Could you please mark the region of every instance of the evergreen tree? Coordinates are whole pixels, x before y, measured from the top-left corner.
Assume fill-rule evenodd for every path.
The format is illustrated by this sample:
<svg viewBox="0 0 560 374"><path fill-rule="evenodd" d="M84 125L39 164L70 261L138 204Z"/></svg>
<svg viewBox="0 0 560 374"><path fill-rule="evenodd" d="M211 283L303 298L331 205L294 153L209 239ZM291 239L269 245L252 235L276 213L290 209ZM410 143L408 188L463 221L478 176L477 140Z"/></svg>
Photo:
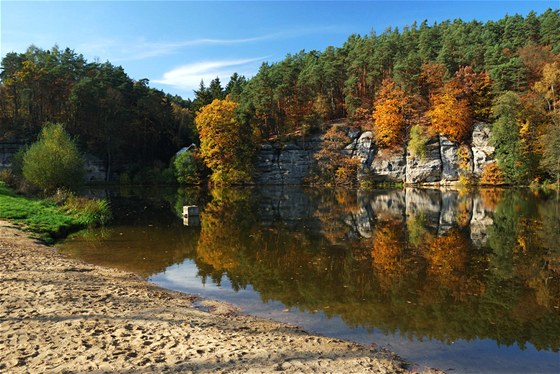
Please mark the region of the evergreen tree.
<svg viewBox="0 0 560 374"><path fill-rule="evenodd" d="M492 111L493 116L495 120L492 133L492 139L499 166L503 173L506 182L514 184L526 182L528 179L528 171L527 158L524 153L519 134L519 128L518 115L521 107L521 103L518 95L513 92L506 92L497 99Z"/></svg>

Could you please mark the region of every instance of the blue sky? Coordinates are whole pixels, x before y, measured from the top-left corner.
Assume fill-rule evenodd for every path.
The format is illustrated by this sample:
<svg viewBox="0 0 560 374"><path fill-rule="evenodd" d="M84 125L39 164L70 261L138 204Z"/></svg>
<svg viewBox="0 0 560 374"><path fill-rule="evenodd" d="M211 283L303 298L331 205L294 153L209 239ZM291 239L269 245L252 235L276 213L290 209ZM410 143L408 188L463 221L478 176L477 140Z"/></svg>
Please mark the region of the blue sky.
<svg viewBox="0 0 560 374"><path fill-rule="evenodd" d="M560 0L545 1L281 1L26 1L0 0L0 53L3 57L8 52L24 52L31 43L43 49L49 49L56 44L62 48L69 47L89 60L109 61L122 66L132 79L149 78L151 86L185 97L192 97L192 91L202 79L207 83L218 75L224 85L233 71L251 77L263 61L275 62L282 59L288 53L296 53L301 50L322 50L329 45L341 46L351 33L368 34L371 30L381 34L387 27L401 27L427 19L430 23L459 18L465 21L499 19L505 15L518 13L524 15L533 10L540 14L548 8L560 9Z"/></svg>

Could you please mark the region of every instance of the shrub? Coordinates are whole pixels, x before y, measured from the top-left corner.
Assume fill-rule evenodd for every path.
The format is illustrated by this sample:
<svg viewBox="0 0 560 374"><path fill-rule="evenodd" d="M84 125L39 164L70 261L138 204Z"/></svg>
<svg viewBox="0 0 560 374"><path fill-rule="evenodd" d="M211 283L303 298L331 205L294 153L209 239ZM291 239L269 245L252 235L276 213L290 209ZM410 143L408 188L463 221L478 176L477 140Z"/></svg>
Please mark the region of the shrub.
<svg viewBox="0 0 560 374"><path fill-rule="evenodd" d="M176 180L181 184L199 184L201 178L200 174L201 162L195 151L185 151L176 157L173 163L175 171Z"/></svg>
<svg viewBox="0 0 560 374"><path fill-rule="evenodd" d="M16 178L11 169L3 169L1 170L0 171L0 182L4 182L8 185L12 186L15 184Z"/></svg>
<svg viewBox="0 0 560 374"><path fill-rule="evenodd" d="M61 124L47 124L40 133L38 141L31 145L23 157L23 177L30 183L42 189L46 192L51 192L59 188L76 188L83 180L84 171L83 166L84 162L82 157L77 148L75 141L70 137Z"/></svg>
<svg viewBox="0 0 560 374"><path fill-rule="evenodd" d="M62 206L64 211L75 218L80 225L88 226L103 225L108 222L111 217L111 212L109 204L105 199L95 199L83 197L79 197L72 194L69 194Z"/></svg>
<svg viewBox="0 0 560 374"><path fill-rule="evenodd" d="M487 185L501 185L505 184L503 172L502 171L496 162L488 164L485 166L480 179L480 184Z"/></svg>
<svg viewBox="0 0 560 374"><path fill-rule="evenodd" d="M470 149L467 145L461 145L457 151L457 163L459 174L459 181L460 185L465 186L469 186L476 182L476 178L473 174L472 167L472 155Z"/></svg>
<svg viewBox="0 0 560 374"><path fill-rule="evenodd" d="M411 129L410 134L410 138L408 146L408 150L411 156L423 159L427 156L426 144L429 139L423 126L419 125L414 125Z"/></svg>

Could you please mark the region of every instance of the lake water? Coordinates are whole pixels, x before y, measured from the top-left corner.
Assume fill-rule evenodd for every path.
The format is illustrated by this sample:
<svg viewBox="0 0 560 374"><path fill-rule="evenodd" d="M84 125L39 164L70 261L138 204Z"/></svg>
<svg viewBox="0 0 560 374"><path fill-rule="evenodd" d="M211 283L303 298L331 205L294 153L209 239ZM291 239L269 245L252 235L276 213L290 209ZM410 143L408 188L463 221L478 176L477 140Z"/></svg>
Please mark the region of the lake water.
<svg viewBox="0 0 560 374"><path fill-rule="evenodd" d="M524 190L493 189L468 192L415 189L367 191L265 187L206 191L196 190L106 191L116 215L110 227L86 231L58 245L71 256L90 262L132 271L163 287L233 303L244 312L293 324L312 332L385 347L413 362L416 367L435 367L455 373L560 373L560 204L556 196ZM181 215L183 205L199 205L200 220L184 221Z"/></svg>

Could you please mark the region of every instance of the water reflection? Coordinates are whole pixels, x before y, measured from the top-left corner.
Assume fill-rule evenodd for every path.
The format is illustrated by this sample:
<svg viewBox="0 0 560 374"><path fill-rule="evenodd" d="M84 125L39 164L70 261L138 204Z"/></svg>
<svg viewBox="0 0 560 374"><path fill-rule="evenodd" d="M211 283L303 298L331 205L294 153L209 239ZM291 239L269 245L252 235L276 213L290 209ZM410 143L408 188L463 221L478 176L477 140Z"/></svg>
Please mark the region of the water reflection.
<svg viewBox="0 0 560 374"><path fill-rule="evenodd" d="M114 204L130 204L119 208L123 213L112 228L93 233L102 239L75 238L64 243L63 247L87 260L133 270L145 276L161 272L173 264L189 259L195 263L202 282L226 283L236 290L250 287L258 292L263 301L279 301L287 307L310 312L322 311L326 316L341 318L348 326L379 330L387 334L400 334L414 340L433 339L448 343L458 340L490 339L501 345L517 345L523 350L529 342L539 350L558 351L560 346L560 205L554 197L520 190L485 190L475 193L421 189L388 190L368 193L344 190L305 190L297 188L212 190L208 195L201 191L181 191L176 196L146 204L146 198L135 201L114 199ZM200 226L185 227L180 217L182 205L195 204L201 207Z"/></svg>

